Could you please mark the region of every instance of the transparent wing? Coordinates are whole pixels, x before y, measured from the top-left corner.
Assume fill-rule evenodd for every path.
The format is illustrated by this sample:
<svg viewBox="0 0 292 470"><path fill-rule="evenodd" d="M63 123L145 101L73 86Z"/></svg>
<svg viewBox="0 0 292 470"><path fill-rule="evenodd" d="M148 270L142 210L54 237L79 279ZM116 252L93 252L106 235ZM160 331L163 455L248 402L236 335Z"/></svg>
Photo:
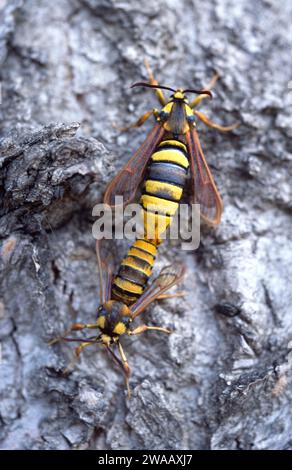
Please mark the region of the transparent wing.
<svg viewBox="0 0 292 470"><path fill-rule="evenodd" d="M113 276L112 271L108 264L101 256L101 241L97 239L96 244L96 254L97 258L98 268L100 283L100 303L102 304L108 300L110 300L111 288L112 278Z"/></svg>
<svg viewBox="0 0 292 470"><path fill-rule="evenodd" d="M210 170L208 166L202 150L197 131L193 128L186 136L189 155L190 157L190 165L193 184L192 185L193 199L195 203L200 204L200 211L203 219L210 224L214 225L218 225L220 222L223 209L223 204L219 193Z"/></svg>
<svg viewBox="0 0 292 470"><path fill-rule="evenodd" d="M146 139L134 155L124 166L107 187L104 197L104 203L114 207L115 203L115 196L122 196L124 205L130 203L135 197L138 187L142 181L147 164L150 157L156 147L161 140L165 131L159 124L156 124L152 130L151 130Z"/></svg>
<svg viewBox="0 0 292 470"><path fill-rule="evenodd" d="M160 273L157 277L134 305L132 305L130 309L132 313L134 318L138 315L144 310L161 295L172 287L180 282L184 276L185 272L185 267L183 266L175 267L173 265L163 268Z"/></svg>

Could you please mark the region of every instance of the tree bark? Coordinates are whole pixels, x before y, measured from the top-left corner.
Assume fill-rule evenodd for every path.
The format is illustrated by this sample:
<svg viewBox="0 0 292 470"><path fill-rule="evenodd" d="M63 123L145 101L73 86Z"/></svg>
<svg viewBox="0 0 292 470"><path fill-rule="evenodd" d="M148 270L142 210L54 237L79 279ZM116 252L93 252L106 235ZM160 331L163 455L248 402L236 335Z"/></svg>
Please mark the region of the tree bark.
<svg viewBox="0 0 292 470"><path fill-rule="evenodd" d="M45 0L0 1L1 128L1 273L0 330L1 352L0 379L0 447L20 449L291 449L291 348L292 263L291 176L291 82L292 8L289 2L237 0L171 1L60 0L53 8ZM73 356L71 345L48 346L48 340L62 332L74 321L94 321L98 300L98 278L92 233L92 207L102 200L105 185L142 142L151 123L140 129L121 134L113 124L123 128L156 104L150 90L133 91L128 87L135 81L147 78L143 61L147 56L160 82L169 86L204 87L215 71L220 74L211 103L206 99L202 110L215 121L226 124L240 121L238 130L224 135L197 124L204 151L223 197L225 208L221 225L215 229L202 227L200 248L194 252L181 251L181 242L166 242L159 250L156 271L173 261L187 264L186 298L171 299L150 307L143 318L146 322L175 330L169 337L150 332L124 342L132 371L133 399L125 397L123 377L104 351L97 347L86 351L72 373L65 377L63 372ZM113 241L107 249L118 262L126 252L129 243Z"/></svg>

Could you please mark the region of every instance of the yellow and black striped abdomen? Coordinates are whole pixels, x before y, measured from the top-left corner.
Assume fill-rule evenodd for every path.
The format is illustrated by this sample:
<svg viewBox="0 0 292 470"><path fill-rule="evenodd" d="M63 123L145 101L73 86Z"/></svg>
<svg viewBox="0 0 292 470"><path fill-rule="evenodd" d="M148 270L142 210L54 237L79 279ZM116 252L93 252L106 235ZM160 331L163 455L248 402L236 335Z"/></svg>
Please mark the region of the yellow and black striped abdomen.
<svg viewBox="0 0 292 470"><path fill-rule="evenodd" d="M112 285L112 299L118 300L128 305L136 302L143 292L148 280L151 275L157 249L155 243L144 239L138 239L132 245L122 262L117 275L114 279Z"/></svg>
<svg viewBox="0 0 292 470"><path fill-rule="evenodd" d="M147 239L151 239L158 243L161 236L169 226L181 200L186 180L189 164L187 156L187 149L185 144L175 139L162 141L152 155L148 169L140 202L141 202L144 221L144 235Z"/></svg>

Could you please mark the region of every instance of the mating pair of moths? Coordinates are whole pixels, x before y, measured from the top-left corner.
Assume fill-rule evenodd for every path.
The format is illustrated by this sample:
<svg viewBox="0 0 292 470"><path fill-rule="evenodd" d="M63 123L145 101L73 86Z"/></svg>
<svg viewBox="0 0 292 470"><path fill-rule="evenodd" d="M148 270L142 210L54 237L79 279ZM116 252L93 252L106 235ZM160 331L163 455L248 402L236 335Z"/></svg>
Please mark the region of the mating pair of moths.
<svg viewBox="0 0 292 470"><path fill-rule="evenodd" d="M184 268L173 274L163 270L147 289L147 281L151 275L157 249L160 242L161 233L158 228L164 224L165 229L169 226L180 202L185 185L189 166L191 170L192 190L192 202L199 204L202 218L210 224L217 225L220 221L223 207L221 199L204 156L196 129L196 117L209 127L225 132L236 128L237 124L226 127L215 124L201 112L196 110L197 105L207 97L212 97L210 90L218 76L213 78L205 90L175 89L159 85L148 66L150 78L149 83L139 82L132 86L153 88L162 107L160 111L156 109L147 112L134 124L128 127L140 127L152 114L155 119L155 125L140 148L107 187L104 199L104 203L114 206L115 196L122 196L125 205L133 201L140 185L142 185L142 194L140 200L144 217L144 238L136 240L121 263L118 273L114 278L105 262L101 260L99 241L96 245L96 249L100 278L100 304L95 322L91 324L75 323L61 339L68 341L76 341L81 343L75 350L77 358L88 345L100 343L105 347L124 372L129 396L130 394L129 380L130 370L126 356L120 341L122 334L137 335L149 330L171 333L169 329L144 325L131 329L132 321L155 300L170 297L165 292L178 283L183 278ZM66 336L71 332L86 329L97 330L96 334L88 338L71 338ZM150 217L154 223L155 230L151 237L147 236L147 221ZM199 95L190 103L186 96L187 92ZM166 99L162 90L172 91L170 98ZM119 358L113 350L112 347L118 348Z"/></svg>

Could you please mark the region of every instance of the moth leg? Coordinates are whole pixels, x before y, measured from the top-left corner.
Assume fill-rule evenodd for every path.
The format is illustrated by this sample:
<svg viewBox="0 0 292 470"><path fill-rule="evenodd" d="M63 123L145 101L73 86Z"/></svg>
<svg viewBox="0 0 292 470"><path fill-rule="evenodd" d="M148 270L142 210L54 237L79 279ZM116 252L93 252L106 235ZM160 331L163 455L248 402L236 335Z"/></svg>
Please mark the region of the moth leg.
<svg viewBox="0 0 292 470"><path fill-rule="evenodd" d="M75 348L75 354L77 358L79 358L81 353L82 353L83 349L95 343L89 342L83 342L82 344Z"/></svg>
<svg viewBox="0 0 292 470"><path fill-rule="evenodd" d="M149 63L147 59L146 58L144 62L149 76L149 84L152 85L158 85L158 81L155 79L151 68ZM155 92L157 98L159 102L162 106L165 106L167 104L167 100L164 95L163 91L159 89L156 89Z"/></svg>
<svg viewBox="0 0 292 470"><path fill-rule="evenodd" d="M64 334L51 340L51 341L47 344L52 345L65 339L66 336L73 331L79 331L87 328L90 329L97 329L98 327L99 326L95 323L91 324L75 323L64 333Z"/></svg>
<svg viewBox="0 0 292 470"><path fill-rule="evenodd" d="M63 373L64 375L68 375L74 368L79 359L81 352L82 354L83 349L93 344L95 344L91 342L83 342L82 344L75 348L75 357L69 364L66 368ZM67 339L65 338L64 338L65 340Z"/></svg>
<svg viewBox="0 0 292 470"><path fill-rule="evenodd" d="M131 390L129 384L129 379L130 373L131 371L125 354L121 344L118 341L118 348L121 359L121 360L117 357L113 350L107 345L105 346L107 350L111 355L114 360L124 373L126 386L129 399L131 396Z"/></svg>
<svg viewBox="0 0 292 470"><path fill-rule="evenodd" d="M203 94L198 96L188 105L192 108L194 108L206 98L210 96L206 95L203 95ZM220 76L217 72L211 79L207 85L207 86L203 88L206 90L211 90Z"/></svg>
<svg viewBox="0 0 292 470"><path fill-rule="evenodd" d="M137 128L143 125L150 116L154 113L153 110L149 110L151 111L148 111L141 116L139 118L137 121L129 125L122 128L120 128L115 125L113 126L120 132L125 132L133 128Z"/></svg>
<svg viewBox="0 0 292 470"><path fill-rule="evenodd" d="M145 325L141 325L136 328L128 333L130 336L140 334L147 331L153 330L163 332L169 334L173 333L172 332L172 331L166 328L158 327L154 327Z"/></svg>
<svg viewBox="0 0 292 470"><path fill-rule="evenodd" d="M156 300L161 300L174 298L185 297L187 293L185 291L181 291L173 294L163 294L159 296L158 296Z"/></svg>
<svg viewBox="0 0 292 470"><path fill-rule="evenodd" d="M235 129L239 127L240 124L238 122L233 124L229 126L222 126L213 122L203 113L199 111L194 111L194 115L195 115L206 125L210 128L218 130L222 132L227 132Z"/></svg>
<svg viewBox="0 0 292 470"><path fill-rule="evenodd" d="M120 342L118 344L118 348L119 352L122 362L123 367L125 374L125 380L128 394L128 398L131 398L131 390L129 385L129 381L130 373L131 373L127 358L125 354L124 350Z"/></svg>

